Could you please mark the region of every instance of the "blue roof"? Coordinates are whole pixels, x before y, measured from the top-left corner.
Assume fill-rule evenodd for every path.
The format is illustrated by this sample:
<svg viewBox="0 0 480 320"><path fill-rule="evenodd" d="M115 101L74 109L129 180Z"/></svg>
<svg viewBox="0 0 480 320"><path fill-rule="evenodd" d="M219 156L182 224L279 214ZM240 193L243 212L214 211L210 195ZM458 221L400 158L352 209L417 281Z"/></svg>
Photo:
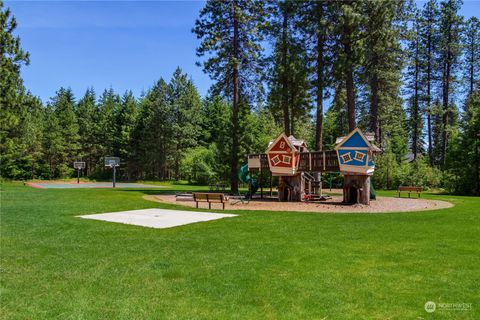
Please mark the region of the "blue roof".
<svg viewBox="0 0 480 320"><path fill-rule="evenodd" d="M368 147L368 145L366 142L358 132L355 132L353 135L340 145L342 146L340 147Z"/></svg>

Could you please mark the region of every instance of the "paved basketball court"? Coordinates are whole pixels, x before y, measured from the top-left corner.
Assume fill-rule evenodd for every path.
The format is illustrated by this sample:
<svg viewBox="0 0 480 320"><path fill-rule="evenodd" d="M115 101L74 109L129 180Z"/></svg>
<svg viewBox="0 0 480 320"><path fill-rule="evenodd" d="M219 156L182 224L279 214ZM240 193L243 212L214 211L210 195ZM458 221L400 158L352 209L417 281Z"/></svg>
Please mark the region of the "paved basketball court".
<svg viewBox="0 0 480 320"><path fill-rule="evenodd" d="M28 183L28 185L35 188L58 189L63 189L70 188L68 189L77 188L112 188L112 182L94 182L90 183L79 183L81 184L73 183ZM153 185L149 185L138 183L116 183L116 188L163 188L163 186Z"/></svg>
<svg viewBox="0 0 480 320"><path fill-rule="evenodd" d="M221 214L206 212L198 212L188 211L172 210L152 208L152 209L135 210L100 214L84 215L78 217L85 219L99 220L146 227L163 229L199 222L208 221L238 216L234 214Z"/></svg>

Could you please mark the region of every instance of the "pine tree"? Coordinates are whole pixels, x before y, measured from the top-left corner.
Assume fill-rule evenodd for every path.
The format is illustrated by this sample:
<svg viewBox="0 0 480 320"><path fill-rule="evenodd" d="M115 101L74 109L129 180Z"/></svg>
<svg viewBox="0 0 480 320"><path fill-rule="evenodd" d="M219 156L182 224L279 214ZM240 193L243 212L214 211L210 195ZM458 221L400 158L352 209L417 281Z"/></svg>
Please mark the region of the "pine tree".
<svg viewBox="0 0 480 320"><path fill-rule="evenodd" d="M418 33L420 49L420 81L423 85L422 100L425 104L425 109L427 117L427 128L428 152L430 164L434 165L434 142L432 128L433 107L432 104L435 98L434 93L434 89L438 80L438 71L439 39L439 9L436 0L429 0L424 6L418 19L420 26Z"/></svg>
<svg viewBox="0 0 480 320"><path fill-rule="evenodd" d="M461 0L447 0L441 4L440 37L440 60L442 71L442 101L443 111L442 122L443 126L442 131L442 151L440 160L442 165L445 166L448 147L450 118L453 111L450 102L455 94L454 89L457 79L456 75L461 51L461 30L462 18L457 14L461 6Z"/></svg>
<svg viewBox="0 0 480 320"><path fill-rule="evenodd" d="M132 143L135 147L133 152L132 159L137 169L136 175L140 178L155 179L159 179L163 180L169 178L170 174L167 166L167 162L172 146L173 129L172 126L172 110L169 102L170 90L168 84L161 78L139 103L139 114L137 124L132 135Z"/></svg>
<svg viewBox="0 0 480 320"><path fill-rule="evenodd" d="M44 162L43 155L42 142L45 128L44 123L45 111L41 102L40 99L28 93L25 97L22 110L25 111L18 129L22 131L22 136L18 143L24 151L22 156L16 161L20 161L23 165L22 172L23 178L35 179L37 175L41 175L44 173L42 169L43 163Z"/></svg>
<svg viewBox="0 0 480 320"><path fill-rule="evenodd" d="M336 35L335 40L335 46L336 50L334 53L335 58L334 69L337 81L344 82L344 86L346 93L346 101L349 131L356 129L356 98L355 77L363 54L362 49L362 32L361 27L364 23L364 17L361 8L362 2L348 0L348 1L335 2L335 13L334 18L337 22L334 31Z"/></svg>
<svg viewBox="0 0 480 320"><path fill-rule="evenodd" d="M29 55L27 51L22 50L19 37L14 37L14 31L17 26L16 20L12 15L10 9L5 9L2 1L0 1L0 110L0 160L1 164L0 169L0 174L2 177L15 178L24 178L24 173L20 163L27 152L23 143L25 132L21 130L22 126L26 121L25 116L28 115L25 105L29 99L26 94L21 77L20 72L22 65L28 65L29 61Z"/></svg>
<svg viewBox="0 0 480 320"><path fill-rule="evenodd" d="M213 92L222 94L232 102L232 128L231 135L232 139L230 159L231 159L230 167L231 190L235 193L238 189L238 178L237 174L238 166L239 138L240 131L239 124L239 117L241 102L247 101L259 91L258 77L262 70L259 60L261 53L261 48L260 44L262 39L261 28L265 18L264 3L260 1L246 0L248 1L230 0L228 1L208 1L200 12L200 16L196 21L193 31L202 42L197 49L197 55L201 56L208 55L208 59L203 64L203 69L216 82L213 88Z"/></svg>
<svg viewBox="0 0 480 320"><path fill-rule="evenodd" d="M345 136L349 131L348 117L347 110L345 107L346 103L346 91L342 83L336 85L332 102L326 113L325 123L324 142L327 150L332 150L335 146L337 136L338 137Z"/></svg>
<svg viewBox="0 0 480 320"><path fill-rule="evenodd" d="M332 16L334 5L329 1L302 1L299 12L301 21L299 23L303 40L307 48L308 60L310 64L310 75L312 83L312 92L315 98L316 112L315 141L314 139L315 150L319 151L323 149L323 135L324 119L323 115L324 111L324 99L327 95L327 90L331 83L332 59L333 61L332 50L332 27L334 23Z"/></svg>
<svg viewBox="0 0 480 320"><path fill-rule="evenodd" d="M368 114L370 115L368 128L374 133L378 143L382 144L383 136L391 136L391 132L386 131L386 127L391 126L383 115L391 112L390 108L395 108L400 101L401 71L403 67L404 55L401 46L401 42L405 37L405 33L408 8L404 1L387 0L389 1L365 1L363 11L368 19L364 19L364 66L362 74L368 91L367 96L369 107Z"/></svg>
<svg viewBox="0 0 480 320"><path fill-rule="evenodd" d="M64 141L62 137L61 127L60 127L58 118L56 117L54 108L52 104L48 104L45 111L45 119L42 148L45 156L46 167L48 168L45 178L51 179L63 176L63 174L61 166L63 162L64 148Z"/></svg>
<svg viewBox="0 0 480 320"><path fill-rule="evenodd" d="M169 85L169 94L170 92L169 102L172 108L172 149L171 151L175 177L177 180L180 179L180 164L183 153L188 149L197 146L198 138L200 134L202 118L201 115L201 98L195 86L186 74L182 73L181 69L177 68L173 75Z"/></svg>
<svg viewBox="0 0 480 320"><path fill-rule="evenodd" d="M71 90L71 89L60 88L52 99L50 103L53 109L53 117L55 117L57 123L61 141L61 145L59 150L57 150L59 156L61 160L57 163L58 175L62 177L70 175L73 171L73 162L78 160L77 157L80 146L79 128L75 111L75 99ZM47 127L46 130L50 130Z"/></svg>
<svg viewBox="0 0 480 320"><path fill-rule="evenodd" d="M119 105L114 115L115 131L113 144L114 146L114 154L121 158L125 165L120 170L128 180L132 179L133 164L131 160L132 136L137 120L137 102L131 91L126 91L122 97Z"/></svg>
<svg viewBox="0 0 480 320"><path fill-rule="evenodd" d="M422 91L420 79L422 70L420 34L420 23L417 11L415 17L413 24L412 37L410 41L408 51L409 62L407 70L407 84L410 95L408 99L409 127L409 131L411 135L410 149L413 154L414 161L423 151L423 126L421 104Z"/></svg>
<svg viewBox="0 0 480 320"><path fill-rule="evenodd" d="M96 103L95 91L91 88L86 91L84 95L79 101L76 110L79 128L80 142L80 150L79 155L82 160L86 162L86 166L85 171L87 175L92 173L95 167L102 157L98 143L99 143L99 136L101 133L101 128L99 125L99 112Z"/></svg>
<svg viewBox="0 0 480 320"><path fill-rule="evenodd" d="M463 35L463 46L465 51L464 56L464 79L467 84L468 89L467 94L467 100L472 95L475 90L479 88L480 78L479 73L480 75L480 20L476 17L471 17L466 23ZM466 113L468 114L468 108L465 109ZM468 103L465 105L468 106Z"/></svg>
<svg viewBox="0 0 480 320"><path fill-rule="evenodd" d="M99 118L98 122L101 129L99 134L97 137L97 143L102 146L101 155L102 157L107 156L115 156L115 148L114 144L116 131L115 122L115 116L120 104L120 98L111 87L109 90L105 90L102 94L99 99L98 105L99 111Z"/></svg>
<svg viewBox="0 0 480 320"><path fill-rule="evenodd" d="M300 40L296 24L298 19L298 7L296 3L292 1L285 1L279 3L274 7L278 13L278 19L273 19L271 23L270 33L274 41L274 50L271 59L273 62L270 79L270 89L268 100L270 110L277 114L277 118L281 118L283 121L284 132L288 135L296 135L295 128L296 123L302 123L309 114L311 107L308 76L308 58L303 44Z"/></svg>
<svg viewBox="0 0 480 320"><path fill-rule="evenodd" d="M232 110L227 101L223 100L219 95L208 95L202 106L202 117L205 119L202 123L204 135L204 144L208 146L214 145L216 164L214 171L216 172L216 176L225 181L230 178L230 171L229 164L226 160L230 157L232 139L231 138L231 126Z"/></svg>

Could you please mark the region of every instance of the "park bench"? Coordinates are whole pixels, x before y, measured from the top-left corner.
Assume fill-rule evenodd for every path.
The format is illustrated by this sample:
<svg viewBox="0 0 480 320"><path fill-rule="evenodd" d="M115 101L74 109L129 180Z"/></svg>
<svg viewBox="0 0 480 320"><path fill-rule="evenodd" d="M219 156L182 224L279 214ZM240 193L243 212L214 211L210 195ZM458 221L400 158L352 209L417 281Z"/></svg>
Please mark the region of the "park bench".
<svg viewBox="0 0 480 320"><path fill-rule="evenodd" d="M407 186L399 186L398 191L398 195L399 199L401 196L401 192L408 192L408 197L410 198L411 191L412 192L416 192L418 196L419 199L420 197L420 195L423 189L421 187Z"/></svg>
<svg viewBox="0 0 480 320"><path fill-rule="evenodd" d="M209 209L211 209L211 203L221 203L222 205L222 209L226 208L225 207L225 202L228 200L223 193L193 193L193 199L196 203L196 208L198 208L199 201L200 202L207 202L209 205Z"/></svg>

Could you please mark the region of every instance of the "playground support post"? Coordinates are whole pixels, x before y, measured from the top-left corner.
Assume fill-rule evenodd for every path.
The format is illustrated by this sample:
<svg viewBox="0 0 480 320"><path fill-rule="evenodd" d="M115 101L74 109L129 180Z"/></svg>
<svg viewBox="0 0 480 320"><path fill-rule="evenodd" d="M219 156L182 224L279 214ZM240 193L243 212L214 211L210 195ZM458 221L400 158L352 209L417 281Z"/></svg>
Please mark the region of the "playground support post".
<svg viewBox="0 0 480 320"><path fill-rule="evenodd" d="M260 173L259 177L260 187L261 198L263 201L263 180L262 169L260 166Z"/></svg>
<svg viewBox="0 0 480 320"><path fill-rule="evenodd" d="M274 196L273 195L273 180L271 171L270 173L270 197Z"/></svg>

